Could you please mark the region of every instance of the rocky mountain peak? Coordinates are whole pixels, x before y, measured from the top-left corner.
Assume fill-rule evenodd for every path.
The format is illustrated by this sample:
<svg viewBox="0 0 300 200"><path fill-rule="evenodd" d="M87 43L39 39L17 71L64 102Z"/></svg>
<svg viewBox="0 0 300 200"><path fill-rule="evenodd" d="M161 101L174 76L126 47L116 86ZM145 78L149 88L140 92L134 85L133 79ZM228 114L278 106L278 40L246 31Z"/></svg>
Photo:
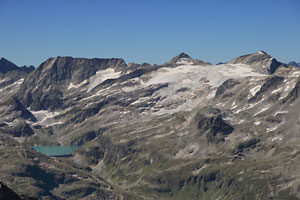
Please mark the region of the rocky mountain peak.
<svg viewBox="0 0 300 200"><path fill-rule="evenodd" d="M86 58L75 58L67 56L63 57L58 56L60 57L50 58L41 64L36 70L36 74L40 74L40 77L44 77L44 79L49 79L59 83L65 82L63 81L67 80L71 80L77 84L94 75L97 71L101 70L105 70L109 68L113 69L117 72L119 71L123 71L127 69L127 64L123 59L119 58L109 58L111 59L103 58L94 58L90 59Z"/></svg>
<svg viewBox="0 0 300 200"><path fill-rule="evenodd" d="M175 64L182 59L192 60L192 58L187 54L183 52L178 55L172 58L170 62L171 63Z"/></svg>
<svg viewBox="0 0 300 200"><path fill-rule="evenodd" d="M21 66L19 69L28 73L32 72L35 68L35 67L31 65L29 66L23 65L25 66Z"/></svg>
<svg viewBox="0 0 300 200"><path fill-rule="evenodd" d="M117 71L121 71L125 69L126 69L127 65L125 61L123 59L119 58L90 58L92 59L86 58L75 58L68 56L59 56L54 58L50 58L41 64L39 68L43 68L46 66L47 68L51 67L66 68L71 68L73 69L82 68L82 67L86 69L89 68L96 68L100 70L104 70L108 68L112 68L116 70Z"/></svg>
<svg viewBox="0 0 300 200"><path fill-rule="evenodd" d="M15 64L4 58L1 58L0 61L0 73L6 74L8 72L14 70L19 70L18 66L15 65Z"/></svg>
<svg viewBox="0 0 300 200"><path fill-rule="evenodd" d="M288 63L287 66L291 66L298 67L300 66L300 62L292 61Z"/></svg>
<svg viewBox="0 0 300 200"><path fill-rule="evenodd" d="M261 51L251 54L244 55L236 58L228 62L228 63L235 64L243 64L248 65L256 71L260 73L268 74L272 74L275 73L275 72L279 66L283 65L283 64L279 62L274 58L265 52L264 51Z"/></svg>
<svg viewBox="0 0 300 200"><path fill-rule="evenodd" d="M178 55L174 57L167 63L165 64L178 65L186 64L197 65L211 65L211 63L202 61L203 60L193 59L187 54L183 52Z"/></svg>

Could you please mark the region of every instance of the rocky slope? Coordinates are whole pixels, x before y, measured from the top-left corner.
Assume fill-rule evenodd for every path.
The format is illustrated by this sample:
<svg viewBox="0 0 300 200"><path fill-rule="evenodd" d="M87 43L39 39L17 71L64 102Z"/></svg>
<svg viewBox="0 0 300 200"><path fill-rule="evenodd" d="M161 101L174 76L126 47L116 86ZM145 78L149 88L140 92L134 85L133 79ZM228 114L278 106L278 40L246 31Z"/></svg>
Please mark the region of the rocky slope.
<svg viewBox="0 0 300 200"><path fill-rule="evenodd" d="M21 196L18 195L4 184L1 181L0 184L0 200L37 200L36 198L25 195Z"/></svg>
<svg viewBox="0 0 300 200"><path fill-rule="evenodd" d="M300 199L299 187L300 179L298 171L299 158L299 107L300 69L291 67L288 68L263 51L236 58L227 63L216 65L193 59L184 52L162 65L139 64L131 63L127 65L123 59L90 59L66 57L50 58L31 73L24 73L14 76L3 75L0 80L0 120L0 144L1 180L19 193L33 196L44 199L178 199ZM72 157L67 159L50 158L34 151L27 147L33 145L77 145L82 147L73 152ZM37 176L32 171L37 171L41 175ZM9 160L13 165L5 165Z"/></svg>
<svg viewBox="0 0 300 200"><path fill-rule="evenodd" d="M263 51L259 51L259 52L252 54L245 55L234 59L229 62L230 63L236 64L239 63L248 65L252 68L261 73L265 74L267 73L272 74L276 71L279 66L284 65L284 64L279 62L274 58Z"/></svg>

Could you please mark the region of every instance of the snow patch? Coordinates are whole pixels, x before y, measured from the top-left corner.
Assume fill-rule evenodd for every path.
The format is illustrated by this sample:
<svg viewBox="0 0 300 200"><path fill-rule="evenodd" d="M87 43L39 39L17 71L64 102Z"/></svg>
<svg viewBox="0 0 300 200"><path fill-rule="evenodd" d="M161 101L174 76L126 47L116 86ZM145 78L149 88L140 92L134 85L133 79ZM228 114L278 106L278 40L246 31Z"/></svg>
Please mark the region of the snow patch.
<svg viewBox="0 0 300 200"><path fill-rule="evenodd" d="M22 79L20 79L13 84L15 85L19 85L23 83L24 79L23 77Z"/></svg>
<svg viewBox="0 0 300 200"><path fill-rule="evenodd" d="M23 78L21 79L20 79L9 85L1 89L0 88L0 92L8 89L14 87L12 86L17 86L22 84L24 80L24 78ZM9 91L12 92L13 92L13 90Z"/></svg>
<svg viewBox="0 0 300 200"><path fill-rule="evenodd" d="M277 114L281 114L288 113L288 111L278 111L273 115L276 116Z"/></svg>
<svg viewBox="0 0 300 200"><path fill-rule="evenodd" d="M254 125L258 126L259 124L260 126L261 122L257 121L253 123L255 124Z"/></svg>
<svg viewBox="0 0 300 200"><path fill-rule="evenodd" d="M234 112L234 114L237 114L247 109L246 107L239 109Z"/></svg>
<svg viewBox="0 0 300 200"><path fill-rule="evenodd" d="M241 120L237 123L240 124L241 124L245 122L245 120Z"/></svg>
<svg viewBox="0 0 300 200"><path fill-rule="evenodd" d="M300 75L300 71L295 71L291 74L295 77L298 77Z"/></svg>
<svg viewBox="0 0 300 200"><path fill-rule="evenodd" d="M268 106L262 109L253 116L256 116L261 113L269 109L271 107Z"/></svg>
<svg viewBox="0 0 300 200"><path fill-rule="evenodd" d="M281 88L277 88L279 89L275 89L274 92L273 90L271 94L273 94L281 91Z"/></svg>
<svg viewBox="0 0 300 200"><path fill-rule="evenodd" d="M59 115L61 113L59 112L50 112L46 110L42 110L38 111L30 111L36 118L38 121L37 123L49 126L58 124L62 124L63 123L62 121L58 121L54 119L54 117Z"/></svg>
<svg viewBox="0 0 300 200"><path fill-rule="evenodd" d="M250 92L253 97L260 89L261 87L261 85L257 85L259 86L255 86L254 88L250 89Z"/></svg>
<svg viewBox="0 0 300 200"><path fill-rule="evenodd" d="M110 79L114 79L120 77L121 73L122 72L115 72L115 70L111 68L109 68L105 70L101 70L97 71L95 75L91 77L90 78L88 89L88 93L90 91L98 85L105 81L105 80Z"/></svg>
<svg viewBox="0 0 300 200"><path fill-rule="evenodd" d="M71 82L70 83L68 87L68 91L69 90L72 88L78 88L87 83L88 83L88 80L84 80L82 83L75 85Z"/></svg>
<svg viewBox="0 0 300 200"><path fill-rule="evenodd" d="M272 138L271 139L272 142L278 140L280 141L284 138L280 137L276 137L276 136Z"/></svg>
<svg viewBox="0 0 300 200"><path fill-rule="evenodd" d="M276 126L272 128L267 128L267 132L271 132L277 129L279 126Z"/></svg>

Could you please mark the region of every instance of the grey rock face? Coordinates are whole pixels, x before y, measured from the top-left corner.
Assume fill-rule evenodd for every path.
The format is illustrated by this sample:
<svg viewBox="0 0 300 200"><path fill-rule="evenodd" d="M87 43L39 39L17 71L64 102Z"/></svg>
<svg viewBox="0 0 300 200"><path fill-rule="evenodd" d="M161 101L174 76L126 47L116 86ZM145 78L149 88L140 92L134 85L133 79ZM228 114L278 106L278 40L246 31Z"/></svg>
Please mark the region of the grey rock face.
<svg viewBox="0 0 300 200"><path fill-rule="evenodd" d="M82 58L62 57L58 57L56 58L51 58L46 61L40 65L38 69L33 72L27 79L25 79L24 83L21 87L22 94L19 95L19 99L23 102L26 107L30 106L34 110L49 109L47 108L55 109L59 108L62 104L62 100L64 89L66 89L66 86L72 82L74 84L79 84L93 75L95 75L98 70L104 70L110 68L114 69L116 71L120 71L125 70L127 65L123 59L111 58L113 59L86 59ZM35 88L31 87L35 84Z"/></svg>
<svg viewBox="0 0 300 200"><path fill-rule="evenodd" d="M0 61L0 73L6 74L7 72L15 70L19 70L19 69L16 65L9 61L4 58L1 58Z"/></svg>
<svg viewBox="0 0 300 200"><path fill-rule="evenodd" d="M186 62L191 63L195 65L212 65L208 62L205 62L201 60L195 59L195 60L193 59L187 54L183 52L178 55L174 57L167 63L165 64L168 65L177 65L181 62Z"/></svg>
<svg viewBox="0 0 300 200"><path fill-rule="evenodd" d="M297 82L295 86L291 91L286 98L284 98L282 102L285 104L286 103L292 103L296 100L298 99L300 92L300 80L298 81Z"/></svg>
<svg viewBox="0 0 300 200"><path fill-rule="evenodd" d="M13 191L4 184L1 181L0 183L0 200L21 200L23 199L19 196Z"/></svg>
<svg viewBox="0 0 300 200"><path fill-rule="evenodd" d="M256 102L260 101L262 99L265 92L274 90L281 86L283 84L284 78L284 77L273 76L273 77L268 78L264 84L262 85L260 89L253 97L249 99L249 103Z"/></svg>
<svg viewBox="0 0 300 200"><path fill-rule="evenodd" d="M27 72L25 73L30 73L35 70L35 67L31 65L29 66L28 66L24 65L26 66L22 66L21 65L20 70Z"/></svg>
<svg viewBox="0 0 300 200"><path fill-rule="evenodd" d="M250 65L250 66L258 72L266 74L273 74L277 70L280 65L284 66L283 64L279 62L274 58L269 55L265 52L264 51L260 51L258 52L253 54L249 54L242 56L236 58L228 62L229 63L237 64L237 63Z"/></svg>
<svg viewBox="0 0 300 200"><path fill-rule="evenodd" d="M35 116L26 108L24 106L16 97L11 97L3 103L0 103L0 105L10 105L8 106L7 106L2 115L3 116L11 116L11 118L21 118L27 120L31 120L29 121L35 122L36 120Z"/></svg>
<svg viewBox="0 0 300 200"><path fill-rule="evenodd" d="M292 61L288 63L287 66L289 66L300 67L300 62L298 62Z"/></svg>
<svg viewBox="0 0 300 200"><path fill-rule="evenodd" d="M222 114L220 110L218 109L206 107L197 113L194 119L196 121L198 129L199 129L201 133L206 133L206 137L208 142L219 142L224 141L225 136L233 132L234 128L225 122L222 118Z"/></svg>
<svg viewBox="0 0 300 200"><path fill-rule="evenodd" d="M21 71L26 73L30 73L31 72L35 69L34 66L28 66L30 67L25 66L19 67L13 63L8 60L4 58L1 58L0 61L0 73L5 74L12 71L17 71L21 72Z"/></svg>
<svg viewBox="0 0 300 200"><path fill-rule="evenodd" d="M171 59L170 63L176 64L176 61L177 63L180 59L184 58L182 59L186 59L191 60L192 58L187 54L183 52L181 53L180 54L176 56Z"/></svg>
<svg viewBox="0 0 300 200"><path fill-rule="evenodd" d="M227 89L233 88L233 87L241 82L238 81L233 79L229 79L227 80L219 87L218 88L215 95L216 98L223 94L226 90Z"/></svg>
<svg viewBox="0 0 300 200"><path fill-rule="evenodd" d="M23 122L15 122L12 127L11 125L4 126L0 128L2 132L4 132L14 137L21 137L30 136L34 134L34 132L30 126L27 123Z"/></svg>

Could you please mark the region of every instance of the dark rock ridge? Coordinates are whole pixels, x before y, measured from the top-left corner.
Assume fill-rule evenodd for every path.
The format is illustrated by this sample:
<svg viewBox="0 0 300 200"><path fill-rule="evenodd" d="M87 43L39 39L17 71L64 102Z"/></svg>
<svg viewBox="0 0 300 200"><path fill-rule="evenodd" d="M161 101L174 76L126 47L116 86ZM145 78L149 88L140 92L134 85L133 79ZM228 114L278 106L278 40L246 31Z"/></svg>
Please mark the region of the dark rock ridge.
<svg viewBox="0 0 300 200"><path fill-rule="evenodd" d="M0 73L6 74L7 72L15 70L21 70L16 65L9 61L4 58L1 58L0 61Z"/></svg>
<svg viewBox="0 0 300 200"><path fill-rule="evenodd" d="M25 195L22 195L20 196L17 194L12 190L4 184L1 181L0 184L0 200L37 200L36 198Z"/></svg>
<svg viewBox="0 0 300 200"><path fill-rule="evenodd" d="M29 66L23 65L25 66L21 66L20 69L25 72L29 73L33 71L34 71L35 67L31 65Z"/></svg>
<svg viewBox="0 0 300 200"><path fill-rule="evenodd" d="M208 142L215 142L217 143L225 140L226 135L227 135L233 132L234 128L225 122L222 118L222 114L220 110L215 108L207 107L202 109L195 115L194 119L200 132L206 134L206 138Z"/></svg>
<svg viewBox="0 0 300 200"><path fill-rule="evenodd" d="M16 97L11 97L4 102L5 103L0 103L0 105L4 106L5 105L10 105L8 106L7 106L2 115L11 116L12 119L20 118L29 120L33 122L37 121L36 120L35 116L26 108L24 106ZM1 113L0 115L1 117Z"/></svg>
<svg viewBox="0 0 300 200"><path fill-rule="evenodd" d="M97 70L105 70L111 68L117 71L121 71L126 70L127 66L124 60L116 58L108 59L100 59L96 58L92 59L79 58L65 57L57 57L55 58L51 58L42 63L39 67L26 78L20 89L23 93L18 95L21 102L27 107L31 106L32 110L51 109L55 109L59 108L62 104L63 92L70 83L78 84L96 74ZM32 87L34 84L35 88Z"/></svg>
<svg viewBox="0 0 300 200"><path fill-rule="evenodd" d="M180 59L184 58L185 59L192 59L189 55L183 52L181 53L180 54L176 56L171 59L170 63L176 64L176 61L177 63Z"/></svg>
<svg viewBox="0 0 300 200"><path fill-rule="evenodd" d="M183 52L178 55L174 57L168 62L167 61L166 65L174 65L176 66L180 61L184 60L194 65L211 65L211 63L202 61L203 60L193 59L187 54Z"/></svg>
<svg viewBox="0 0 300 200"><path fill-rule="evenodd" d="M106 59L95 58L91 59L82 58L62 57L58 57L54 58L51 58L42 63L30 78L37 77L43 82L37 82L38 84L43 83L47 86L52 83L61 84L65 83L66 80L72 80L74 84L77 84L88 78L93 75L99 70L104 70L110 68L114 69L116 71L121 71L126 69L127 65L123 59L116 58ZM52 82L44 82L49 79Z"/></svg>
<svg viewBox="0 0 300 200"><path fill-rule="evenodd" d="M28 66L25 66L19 67L10 61L4 58L1 58L0 61L0 73L5 74L12 71L16 71L28 73L32 72L35 69L33 65L26 67Z"/></svg>
<svg viewBox="0 0 300 200"><path fill-rule="evenodd" d="M138 70L136 69L145 68L150 68L151 66L151 64L147 63L138 64L136 63L129 63L126 70L123 72Z"/></svg>
<svg viewBox="0 0 300 200"><path fill-rule="evenodd" d="M296 63L298 62L292 61L288 63L287 66L289 66L300 67L300 62Z"/></svg>
<svg viewBox="0 0 300 200"><path fill-rule="evenodd" d="M0 183L0 200L22 200L17 194L1 182Z"/></svg>
<svg viewBox="0 0 300 200"><path fill-rule="evenodd" d="M282 84L283 84L284 78L285 77L274 76L272 77L267 78L266 82L262 85L259 91L251 98L250 98L248 102L250 103L257 102L262 99L264 94L268 91L271 91L277 88Z"/></svg>
<svg viewBox="0 0 300 200"><path fill-rule="evenodd" d="M298 100L298 98L300 94L300 80L298 80L295 86L288 95L288 96L284 98L282 102L285 104L286 103L293 103L297 98Z"/></svg>
<svg viewBox="0 0 300 200"><path fill-rule="evenodd" d="M30 136L34 134L34 132L30 126L27 123L19 121L17 122L15 122L13 126L9 126L11 125L1 127L0 130L14 137L21 137Z"/></svg>
<svg viewBox="0 0 300 200"><path fill-rule="evenodd" d="M285 65L279 62L274 58L269 55L265 52L263 51L259 51L259 52L251 54L244 55L236 58L228 62L229 63L236 64L240 63L241 64L245 64L249 65L258 72L266 74L273 74L277 70L279 66L283 66Z"/></svg>
<svg viewBox="0 0 300 200"><path fill-rule="evenodd" d="M229 79L227 80L220 86L218 88L215 95L216 98L220 96L228 89L232 88L236 85L240 83L240 82L234 79Z"/></svg>

